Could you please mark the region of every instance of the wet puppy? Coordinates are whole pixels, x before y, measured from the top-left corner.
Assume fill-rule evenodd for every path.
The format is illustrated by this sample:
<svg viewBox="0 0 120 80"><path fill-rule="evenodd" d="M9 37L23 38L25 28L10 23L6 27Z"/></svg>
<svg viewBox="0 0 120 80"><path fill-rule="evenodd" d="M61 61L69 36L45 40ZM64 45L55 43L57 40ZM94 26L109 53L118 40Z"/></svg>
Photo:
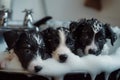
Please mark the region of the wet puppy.
<svg viewBox="0 0 120 80"><path fill-rule="evenodd" d="M106 44L105 45L107 39L110 39L111 40L111 44L113 45L116 39L116 35L112 30L110 27L110 25L102 23L96 19L81 19L80 21L76 22L72 22L70 25L70 30L73 34L73 38L75 39L75 49L76 49L74 53L80 56L82 56L88 54L92 54L97 55L101 54L104 49L105 48L107 47ZM81 53L82 51L82 55Z"/></svg>
<svg viewBox="0 0 120 80"><path fill-rule="evenodd" d="M43 59L45 59L49 56L46 56L45 52L46 48L45 50L45 45L43 41L43 39L39 32L32 30L24 31L24 30L22 31L8 31L4 33L4 37L9 49L13 49L14 53L15 53L19 60L22 65L23 69L34 72L37 72L41 70L43 68L40 65Z"/></svg>
<svg viewBox="0 0 120 80"><path fill-rule="evenodd" d="M52 57L56 59L57 60L62 63L65 62L66 62L67 58L68 58L68 54L73 52L71 51L74 51L74 41L70 32L68 28L61 27L57 28L50 28L52 27L48 28L42 31L42 33L45 43L47 50L48 53L52 55Z"/></svg>

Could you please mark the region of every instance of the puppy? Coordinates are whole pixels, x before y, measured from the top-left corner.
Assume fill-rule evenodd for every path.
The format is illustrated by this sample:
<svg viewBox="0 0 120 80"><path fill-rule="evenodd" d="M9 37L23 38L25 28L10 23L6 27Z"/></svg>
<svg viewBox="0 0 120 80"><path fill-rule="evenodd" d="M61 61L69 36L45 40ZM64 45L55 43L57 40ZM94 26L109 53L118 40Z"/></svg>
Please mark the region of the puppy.
<svg viewBox="0 0 120 80"><path fill-rule="evenodd" d="M42 60L48 58L48 55L45 54L45 45L43 41L43 37L41 36L40 32L39 32L32 30L25 31L23 30L19 31L15 30L11 30L13 31L8 31L4 33L4 37L9 49L11 50L12 48L14 52L18 58L18 59L21 64L23 68L23 69L33 72L37 72L41 70L43 68L39 65L42 63Z"/></svg>
<svg viewBox="0 0 120 80"><path fill-rule="evenodd" d="M92 54L97 55L101 54L102 50L104 50L105 47L106 49L105 45L106 47L105 43L106 45L106 40L109 39L111 40L111 44L113 45L117 38L116 39L116 34L114 33L110 27L110 25L101 23L101 22L96 19L92 19L94 18L90 19L81 19L80 21L76 22L72 22L70 25L70 30L72 33L73 37L75 40L75 49L76 49L74 53L80 56L82 56L88 54ZM82 54L80 53L83 52Z"/></svg>
<svg viewBox="0 0 120 80"><path fill-rule="evenodd" d="M48 28L44 30L41 32L43 36L45 42L46 48L48 53L52 55L52 57L56 59L57 60L62 63L65 62L66 62L67 58L68 58L68 54L73 52L74 50L74 41L70 32L68 28L62 27L56 28L56 29L51 27L49 28Z"/></svg>
<svg viewBox="0 0 120 80"><path fill-rule="evenodd" d="M42 19L34 23L34 26L39 26L40 29L44 39L47 50L47 53L52 54L50 55L58 61L62 63L65 62L66 62L67 58L68 58L68 54L73 52L74 50L74 41L68 27L64 27L65 25L63 26L62 24L66 23L65 24L67 23L65 22L63 23L58 21L54 22L52 19L52 17L49 16L45 17Z"/></svg>

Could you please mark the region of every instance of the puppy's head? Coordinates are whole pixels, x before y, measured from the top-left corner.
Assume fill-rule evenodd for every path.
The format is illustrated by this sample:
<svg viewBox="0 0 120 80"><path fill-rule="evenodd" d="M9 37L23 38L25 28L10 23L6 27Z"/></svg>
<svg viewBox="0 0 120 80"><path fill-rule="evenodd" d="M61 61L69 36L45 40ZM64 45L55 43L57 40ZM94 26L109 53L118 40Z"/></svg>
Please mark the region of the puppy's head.
<svg viewBox="0 0 120 80"><path fill-rule="evenodd" d="M5 32L4 35L5 40L8 45L9 49L13 49L19 60L22 65L23 68L30 71L37 72L41 70L43 68L40 65L40 63L43 61L41 60L46 58L45 49L45 47L42 36L41 36L39 32L31 31L23 31L19 32L15 31L7 31L9 32Z"/></svg>
<svg viewBox="0 0 120 80"><path fill-rule="evenodd" d="M48 51L47 52L51 54L53 58L54 58L60 62L63 63L61 62L66 62L67 58L68 58L68 54L73 53L71 52L74 48L72 47L74 47L73 42L74 42L70 33L69 34L69 30L66 28L61 27L61 28L54 29L52 28L48 28L42 32L42 33L44 37L45 44L47 48Z"/></svg>
<svg viewBox="0 0 120 80"><path fill-rule="evenodd" d="M101 23L101 22L96 19L83 19L78 22L72 22L70 25L70 30L73 34L73 36L75 40L76 44L75 43L76 52L77 54L81 53L79 52L80 48L84 54L83 55L79 55L82 56L86 54L90 54L99 55L101 52L105 43L106 43L106 39L110 39L111 41L112 46L113 44L114 43L116 39L116 35L115 34L112 30L109 25Z"/></svg>

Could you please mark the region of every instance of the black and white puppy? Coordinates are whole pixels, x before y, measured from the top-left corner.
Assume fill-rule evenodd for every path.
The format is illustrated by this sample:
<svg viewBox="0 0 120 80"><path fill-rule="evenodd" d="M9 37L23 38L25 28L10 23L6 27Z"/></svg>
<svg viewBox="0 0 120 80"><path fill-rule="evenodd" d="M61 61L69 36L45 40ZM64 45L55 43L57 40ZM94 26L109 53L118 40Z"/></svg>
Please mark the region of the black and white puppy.
<svg viewBox="0 0 120 80"><path fill-rule="evenodd" d="M96 19L81 19L80 21L76 22L72 22L70 25L70 29L73 34L73 36L75 40L75 49L76 49L74 53L80 56L82 56L88 54L92 54L97 55L101 54L102 50L107 46L105 44L107 39L110 39L111 41L112 46L116 40L116 35L112 30L110 26L111 25L101 23L101 22ZM80 53L83 52L83 54Z"/></svg>
<svg viewBox="0 0 120 80"><path fill-rule="evenodd" d="M45 43L47 51L47 53L51 54L53 58L54 58L60 62L61 62L61 63L66 61L68 57L68 54L73 52L74 50L74 41L70 32L68 28L63 27L55 28L50 27L42 31L42 33Z"/></svg>
<svg viewBox="0 0 120 80"><path fill-rule="evenodd" d="M43 68L40 65L43 59L44 59L48 58L48 54L46 57L45 50L46 52L45 45L43 39L43 38L39 32L32 30L28 31L30 30L26 31L22 30L23 31L17 31L11 30L13 31L8 31L4 33L4 37L9 49L13 49L14 52L18 58L23 68L24 69L29 71L36 72L40 71Z"/></svg>

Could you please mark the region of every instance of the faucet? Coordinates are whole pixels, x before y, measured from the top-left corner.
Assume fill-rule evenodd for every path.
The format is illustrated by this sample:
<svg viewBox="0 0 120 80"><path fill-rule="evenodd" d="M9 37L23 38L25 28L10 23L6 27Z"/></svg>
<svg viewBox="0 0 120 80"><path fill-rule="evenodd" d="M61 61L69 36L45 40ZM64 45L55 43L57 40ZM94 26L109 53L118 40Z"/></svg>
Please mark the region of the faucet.
<svg viewBox="0 0 120 80"><path fill-rule="evenodd" d="M9 11L5 9L1 10L0 11L0 26L6 27L8 24L8 17Z"/></svg>
<svg viewBox="0 0 120 80"><path fill-rule="evenodd" d="M33 21L32 12L33 14L32 10L25 9L23 12L25 12L24 23L23 21L23 26L30 28L33 28L33 24L32 26Z"/></svg>

